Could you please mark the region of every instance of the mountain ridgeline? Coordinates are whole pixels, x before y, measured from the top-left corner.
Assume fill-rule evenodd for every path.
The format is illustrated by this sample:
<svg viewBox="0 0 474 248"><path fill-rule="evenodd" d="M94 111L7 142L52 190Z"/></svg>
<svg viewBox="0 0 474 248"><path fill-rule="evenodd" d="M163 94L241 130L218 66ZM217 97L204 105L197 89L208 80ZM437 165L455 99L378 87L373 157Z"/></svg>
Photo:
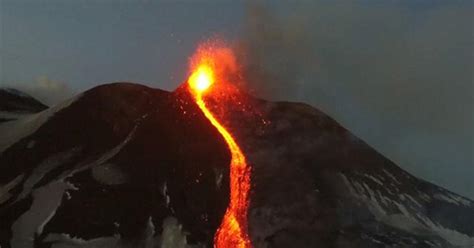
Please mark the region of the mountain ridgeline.
<svg viewBox="0 0 474 248"><path fill-rule="evenodd" d="M0 91L0 111L12 113L21 110L22 115L3 120L0 124L0 246L16 248L117 247L178 247L212 247L213 238L229 202L229 166L230 155L225 142L195 104L184 86L170 92L130 83L114 83L93 88L59 105L49 108L37 101L11 89ZM215 110L235 136L252 168L248 221L250 238L254 248L314 247L473 247L474 241L474 201L411 175L386 158L321 111L305 104L285 102L269 102L243 94L215 104Z"/></svg>

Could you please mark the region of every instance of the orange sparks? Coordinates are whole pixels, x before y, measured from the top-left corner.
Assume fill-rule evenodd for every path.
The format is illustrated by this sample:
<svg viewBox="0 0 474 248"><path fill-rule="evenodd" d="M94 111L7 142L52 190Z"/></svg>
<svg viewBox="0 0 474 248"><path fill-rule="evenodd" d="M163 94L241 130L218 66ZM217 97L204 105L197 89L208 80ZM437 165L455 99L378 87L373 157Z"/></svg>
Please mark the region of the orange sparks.
<svg viewBox="0 0 474 248"><path fill-rule="evenodd" d="M247 231L247 215L249 200L248 196L250 188L250 171L243 153L230 132L214 117L213 113L209 110L203 97L203 93L209 93L210 88L220 79L217 73L221 68L216 68L218 62L230 61L234 61L233 56L231 58L227 57L232 54L229 49L214 51L207 49L199 49L194 66L193 64L192 73L188 80L189 88L191 93L194 97L196 103L207 118L223 137L226 142L231 153L230 172L230 201L227 209L220 226L214 237L214 247L219 248L251 248L251 243Z"/></svg>

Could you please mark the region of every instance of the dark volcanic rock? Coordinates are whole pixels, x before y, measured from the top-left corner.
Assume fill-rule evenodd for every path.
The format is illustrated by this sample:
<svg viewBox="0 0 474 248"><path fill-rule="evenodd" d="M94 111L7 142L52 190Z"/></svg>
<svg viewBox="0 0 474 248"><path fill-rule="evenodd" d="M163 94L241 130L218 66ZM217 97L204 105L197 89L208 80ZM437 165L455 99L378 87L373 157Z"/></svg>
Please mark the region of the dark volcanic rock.
<svg viewBox="0 0 474 248"><path fill-rule="evenodd" d="M217 133L204 119L193 105L166 92L132 84L116 84L99 87L85 93L67 107L57 112L34 133L20 140L6 150L0 158L1 169L0 184L4 186L22 174L21 179L11 187L9 199L5 198L1 208L3 217L15 211L22 198L56 181L70 184L62 198L53 218L45 223L46 219L37 222L45 224L44 231L38 238L46 238L48 233L66 233L79 238L88 239L117 234L132 239L140 236L150 216L158 232L165 217L175 216L190 234L189 239L209 244L227 205L228 189L225 176L221 187L216 187L215 179L218 172L225 174L228 170L229 155L224 142ZM105 164L123 176L122 181L108 183L107 176L94 175L93 170ZM8 223L2 223L1 236L5 242L13 238ZM27 144L32 141L36 142L34 148L27 150Z"/></svg>
<svg viewBox="0 0 474 248"><path fill-rule="evenodd" d="M29 112L33 113L41 111L47 108L47 106L30 96L22 92L15 89L9 88L0 88L0 111L20 111Z"/></svg>
<svg viewBox="0 0 474 248"><path fill-rule="evenodd" d="M134 84L119 83L97 87L60 106L38 113L33 122L17 121L0 124L0 131L17 128L8 139L0 156L0 243L2 247L212 247L212 239L228 203L229 153L222 138L201 113L183 87L171 93ZM472 201L412 176L374 150L326 115L307 105L294 103L271 103L237 93L233 95L209 99L210 105L236 137L252 167L252 187L249 217L249 231L254 247L467 247L474 245L474 205Z"/></svg>
<svg viewBox="0 0 474 248"><path fill-rule="evenodd" d="M39 101L28 95L27 94L12 88L0 88L0 123L5 121L14 120L23 115L28 114L36 113L46 109L48 107Z"/></svg>

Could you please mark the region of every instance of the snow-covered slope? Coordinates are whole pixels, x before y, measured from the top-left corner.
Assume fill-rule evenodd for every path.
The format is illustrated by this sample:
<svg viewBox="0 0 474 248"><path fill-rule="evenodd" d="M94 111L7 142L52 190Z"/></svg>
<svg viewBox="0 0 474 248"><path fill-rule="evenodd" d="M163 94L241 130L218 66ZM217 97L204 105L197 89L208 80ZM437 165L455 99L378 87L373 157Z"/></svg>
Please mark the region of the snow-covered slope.
<svg viewBox="0 0 474 248"><path fill-rule="evenodd" d="M48 120L52 116L57 112L64 108L68 106L78 98L81 96L79 95L51 108L42 111L38 113L22 113L14 117L10 115L10 120L0 124L0 134L2 134L2 138L0 141L0 152L2 152L7 148L21 139L28 136L32 134ZM30 146L34 146L34 140L32 140ZM10 114L13 112L7 112Z"/></svg>
<svg viewBox="0 0 474 248"><path fill-rule="evenodd" d="M4 149L0 156L0 247L184 247L211 247L213 236L226 209L228 198L228 163L230 158L224 141L191 100L185 89L181 88L172 93L127 83L120 83L97 87L70 101L24 119L0 124L0 141ZM248 230L255 248L300 247L472 247L474 234L474 204L471 200L412 176L384 157L323 113L305 104L280 102L274 103L239 94L237 102L233 97L221 99L215 111L233 132L252 166L252 188ZM229 109L220 106L236 106Z"/></svg>
<svg viewBox="0 0 474 248"><path fill-rule="evenodd" d="M276 103L259 101L251 105L260 110L266 123L264 127L251 125L251 118L247 123L244 113L233 112L226 118L234 118L229 123L239 135L245 146L244 150L254 166L253 171L254 192L250 216L251 228L255 242L260 247L437 247L472 247L474 243L474 205L473 201L411 175L380 154L325 114L305 104L289 103L284 102Z"/></svg>
<svg viewBox="0 0 474 248"><path fill-rule="evenodd" d="M47 108L47 106L32 97L27 94L12 88L0 88L0 123L5 121L14 120L26 116L26 115L39 112Z"/></svg>

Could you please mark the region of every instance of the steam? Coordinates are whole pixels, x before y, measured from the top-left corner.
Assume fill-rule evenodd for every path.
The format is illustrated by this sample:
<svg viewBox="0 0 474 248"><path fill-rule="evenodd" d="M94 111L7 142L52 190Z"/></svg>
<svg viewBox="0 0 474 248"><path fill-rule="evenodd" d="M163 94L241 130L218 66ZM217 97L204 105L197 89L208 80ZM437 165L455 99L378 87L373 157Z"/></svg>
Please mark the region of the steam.
<svg viewBox="0 0 474 248"><path fill-rule="evenodd" d="M307 102L325 111L406 169L425 178L474 197L473 184L465 175L474 174L472 153L474 136L473 95L473 46L472 1L457 1L414 4L385 1L379 2L353 3L349 1L318 1L311 3L303 3L272 5L248 4L244 38L239 47L249 88L257 95L276 100L291 100ZM458 150L454 158L446 153L454 147Z"/></svg>

